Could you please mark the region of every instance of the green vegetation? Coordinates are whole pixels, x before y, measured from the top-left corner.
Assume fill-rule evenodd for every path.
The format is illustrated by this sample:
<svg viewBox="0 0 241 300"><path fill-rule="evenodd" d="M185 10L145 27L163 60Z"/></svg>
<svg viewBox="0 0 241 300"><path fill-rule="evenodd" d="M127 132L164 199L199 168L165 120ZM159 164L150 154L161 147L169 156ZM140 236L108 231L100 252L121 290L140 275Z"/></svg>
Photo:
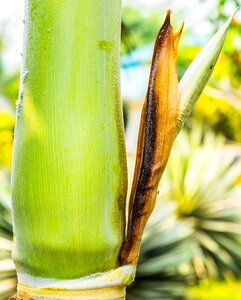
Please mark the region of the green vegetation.
<svg viewBox="0 0 241 300"><path fill-rule="evenodd" d="M240 164L224 154L224 138L215 136L212 132L203 133L202 128L196 125L190 133L184 132L180 134L174 146L160 189L159 200L152 217L145 232L137 274L136 282L129 288L130 299L185 299L187 286L200 282L205 278L225 279L231 276L241 278L241 204L240 200L241 186L235 184L236 180L240 173Z"/></svg>
<svg viewBox="0 0 241 300"><path fill-rule="evenodd" d="M238 129L241 128L241 109L237 109L233 105L222 99L216 99L207 95L203 95L198 102L193 115L195 120L197 120L205 124L205 127L210 130L211 129L227 138L227 139L231 141L241 143L241 130Z"/></svg>
<svg viewBox="0 0 241 300"><path fill-rule="evenodd" d="M16 274L15 267L12 261L11 257L12 243L13 235L13 231L11 223L10 200L9 177L4 173L0 170L0 183L1 181L0 188L0 299L3 300L7 299L15 293L16 289Z"/></svg>
<svg viewBox="0 0 241 300"><path fill-rule="evenodd" d="M12 200L15 234L15 241L13 255L18 272L38 277L62 279L73 279L118 268L118 257L124 234L124 218L127 183L125 151L119 92L119 46L121 1L106 2L106 0L96 1L94 6L88 2L45 1L30 1L26 6L25 43L20 92L17 107L17 121L15 133L12 175ZM28 218L23 217L23 211L28 213ZM80 12L84 12L79 19ZM96 230L90 231L93 226Z"/></svg>
<svg viewBox="0 0 241 300"><path fill-rule="evenodd" d="M225 279L229 280L230 276L240 278L241 262L241 233L239 229L241 225L241 202L236 200L240 193L241 186L234 184L240 172L240 164L227 157L222 149L224 145L224 139L220 137L215 137L210 131L203 136L201 127L196 126L190 135L184 131L178 139L168 164L167 171L160 188L159 200L144 235L136 281L128 289L128 299L168 299L172 300L185 298L187 294L187 287L201 281L203 291L207 285L202 284L204 278ZM0 278L9 281L10 291L0 299L5 299L15 290L15 273L10 260L9 244L12 239L12 231L10 223L10 208L8 204L9 193L7 181L5 176L5 190L1 194L1 217L1 235L7 242L2 243L0 266L5 261L6 271L1 269ZM197 288L191 288L191 295L197 294ZM195 183L198 176L199 184ZM213 287L213 294L217 289Z"/></svg>
<svg viewBox="0 0 241 300"><path fill-rule="evenodd" d="M187 124L188 130L178 137L159 190L158 203L145 231L135 283L127 289L128 300L146 299L179 300L189 299L194 300L239 300L241 271L241 212L240 163L231 155L225 155L227 142L241 142L241 92L240 87L241 67L241 29L239 21L235 19L232 24L228 40L212 78L199 101L195 110ZM19 72L8 73L0 59L0 94L8 109L0 109L0 300L8 299L16 290L16 271L11 259L12 235L12 225L9 201L9 178L12 155L12 139L15 123L13 112L19 83ZM124 33L121 51L125 53L153 41L160 23L160 12L149 13L141 12L131 8L124 8L122 28ZM25 100L31 105L25 108L33 115L30 125L34 123L35 117L46 117L41 105L50 96L53 83L44 77L49 62L43 58L43 69L38 70L36 57L44 57L45 42L30 59L34 59L33 69L23 74ZM63 151L70 151L76 143L79 132L75 122L78 109L71 109L65 100L64 94L65 88L62 84L65 80L59 80L59 98L61 105L52 107L53 111L51 124L55 122L55 108L64 122L55 126L49 133L49 142L56 133L68 144ZM179 78L183 75L190 63L200 51L200 45L190 44L184 36L178 59ZM22 170L26 170L27 177L21 179L25 184L24 194L28 193L33 171L37 170L39 165L32 165L29 157L40 151L33 144L33 135L28 135L24 141L29 145L25 154L26 163L22 162L19 177ZM214 32L227 17L224 0L219 3L219 18L213 17L210 24ZM98 38L98 62L104 52L108 58L112 55L113 45L102 38ZM104 113L102 108L97 117L90 119L95 122L99 139L98 150L105 140L109 146L107 130L104 135L98 121ZM123 226L119 232L118 245L110 254L113 259L111 263L115 267L123 235ZM51 174L46 180L51 191L53 185L51 179L58 177L62 183L69 179L68 174L61 171L59 177L57 173ZM75 90L70 70L68 83L70 94L74 96ZM91 87L96 86L95 92L102 91L100 74L93 74L99 78ZM120 174L125 167L125 162L112 179L116 183ZM57 160L57 156L62 157L54 146L51 161ZM73 116L71 126L66 127L64 123L68 123L66 111ZM63 49L56 55L62 58L69 48L64 44ZM76 175L85 163L84 156L81 164L74 166ZM65 68L69 60L62 59L60 65L56 62L57 67ZM96 97L90 98L89 105L96 109ZM36 240L43 233L36 227L35 232ZM41 182L35 178L32 182L41 189ZM87 59L85 76L90 76ZM46 96L44 88L46 82L50 93ZM92 161L91 169L100 163ZM113 167L118 160L117 154L113 160ZM93 186L92 195L100 188ZM51 30L45 33L48 37L53 34ZM108 96L115 94L110 87ZM120 149L112 149L111 153L117 153ZM45 231L53 225L51 220ZM0 57L4 48L1 42ZM79 269L79 264L69 270ZM28 93L30 89L34 91L33 96ZM105 99L102 93L101 99L103 103ZM75 252L76 248L70 247L71 251ZM112 127L113 137L116 128ZM197 126L196 120L203 124ZM35 87L35 78L39 85ZM109 150L107 146L102 152ZM114 229L112 237L116 237ZM36 209L33 204L30 209ZM66 227L66 217L63 223ZM66 29L66 36L70 34ZM72 51L77 52L77 48Z"/></svg>
<svg viewBox="0 0 241 300"><path fill-rule="evenodd" d="M228 282L216 282L210 281L212 282L206 281L202 282L199 286L190 289L188 300L211 300L209 299L216 300L240 300L241 289L241 285L239 281L228 280Z"/></svg>

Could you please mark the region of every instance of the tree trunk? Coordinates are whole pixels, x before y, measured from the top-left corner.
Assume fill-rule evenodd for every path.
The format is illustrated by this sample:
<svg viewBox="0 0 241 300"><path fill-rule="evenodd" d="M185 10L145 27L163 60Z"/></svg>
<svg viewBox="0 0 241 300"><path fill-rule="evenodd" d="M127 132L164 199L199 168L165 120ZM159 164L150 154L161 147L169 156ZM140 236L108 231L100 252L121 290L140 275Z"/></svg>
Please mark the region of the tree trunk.
<svg viewBox="0 0 241 300"><path fill-rule="evenodd" d="M68 289L71 280L80 280L82 284L81 290L85 290L82 279L94 274L99 275L119 268L119 252L124 239L125 229L125 207L127 184L127 174L124 135L120 101L119 64L119 53L121 18L121 0L26 0L24 48L21 82L17 111L17 123L15 133L12 178L12 197L14 232L15 236L14 242L13 255L17 270L19 283L30 288L40 288L43 281L45 288L49 289L53 281L59 282L63 290ZM97 287L108 286L108 282L103 282Z"/></svg>

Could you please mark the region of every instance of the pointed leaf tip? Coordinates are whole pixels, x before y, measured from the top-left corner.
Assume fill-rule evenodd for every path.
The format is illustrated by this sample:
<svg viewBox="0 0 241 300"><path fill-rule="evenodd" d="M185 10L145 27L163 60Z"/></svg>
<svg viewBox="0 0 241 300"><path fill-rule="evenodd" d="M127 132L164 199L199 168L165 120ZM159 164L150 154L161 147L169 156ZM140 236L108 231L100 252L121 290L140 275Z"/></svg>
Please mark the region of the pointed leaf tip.
<svg viewBox="0 0 241 300"><path fill-rule="evenodd" d="M157 37L156 43L158 41L158 37L159 39L165 31L169 28L172 28L171 23L171 10L169 9L166 14L166 16L163 24L161 28Z"/></svg>
<svg viewBox="0 0 241 300"><path fill-rule="evenodd" d="M182 21L182 22L178 28L174 33L173 36L174 34L174 51L177 58L178 49L182 33L184 26L184 21Z"/></svg>
<svg viewBox="0 0 241 300"><path fill-rule="evenodd" d="M199 98L209 79L212 73L220 54L230 26L233 16L231 16L221 27L209 42L200 52L191 64L186 72L182 78L179 85L180 99L180 109L179 113L178 122L177 135L186 122L193 109L196 102Z"/></svg>
<svg viewBox="0 0 241 300"><path fill-rule="evenodd" d="M180 25L176 31L174 33L174 38L177 38L175 37L180 36L183 30L184 26L184 21L182 21Z"/></svg>
<svg viewBox="0 0 241 300"><path fill-rule="evenodd" d="M166 17L165 22L168 21L170 22L170 17L172 12L171 9L168 9L166 13Z"/></svg>
<svg viewBox="0 0 241 300"><path fill-rule="evenodd" d="M160 38L162 34L163 33L167 30L165 29L172 27L171 24L171 10L168 10L166 14L166 16L163 24L161 28L157 37L158 37L156 41L157 43L158 39L159 38Z"/></svg>

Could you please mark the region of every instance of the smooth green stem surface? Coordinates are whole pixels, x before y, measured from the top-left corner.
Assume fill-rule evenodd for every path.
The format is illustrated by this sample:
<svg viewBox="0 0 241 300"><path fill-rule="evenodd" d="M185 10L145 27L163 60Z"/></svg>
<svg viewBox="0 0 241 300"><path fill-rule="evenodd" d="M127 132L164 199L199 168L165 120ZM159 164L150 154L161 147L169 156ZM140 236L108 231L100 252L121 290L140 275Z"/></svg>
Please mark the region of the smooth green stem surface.
<svg viewBox="0 0 241 300"><path fill-rule="evenodd" d="M14 228L14 243L13 256L18 272L38 277L61 279L73 279L99 272L107 271L117 267L120 248L124 238L125 222L125 204L127 184L126 158L120 100L119 81L119 56L121 9L121 0L26 0L24 51L20 92L17 110L17 124L15 132L12 178L12 197Z"/></svg>

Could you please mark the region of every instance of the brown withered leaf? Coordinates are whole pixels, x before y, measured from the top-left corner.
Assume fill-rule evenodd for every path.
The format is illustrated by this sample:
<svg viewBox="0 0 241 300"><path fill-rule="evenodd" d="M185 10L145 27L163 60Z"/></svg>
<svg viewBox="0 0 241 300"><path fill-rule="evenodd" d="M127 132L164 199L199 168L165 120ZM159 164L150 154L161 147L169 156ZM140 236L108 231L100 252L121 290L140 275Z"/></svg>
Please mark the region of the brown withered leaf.
<svg viewBox="0 0 241 300"><path fill-rule="evenodd" d="M176 134L179 105L178 78L176 68L176 61L177 49L182 29L182 25L174 35L170 21L170 9L167 13L165 21L158 34L155 44L149 83L146 99L143 107L139 132L136 161L133 183L129 203L129 213L127 233L126 239L121 251L121 265L136 264L138 256L143 232L148 219L154 207L158 190L158 186L166 165Z"/></svg>

